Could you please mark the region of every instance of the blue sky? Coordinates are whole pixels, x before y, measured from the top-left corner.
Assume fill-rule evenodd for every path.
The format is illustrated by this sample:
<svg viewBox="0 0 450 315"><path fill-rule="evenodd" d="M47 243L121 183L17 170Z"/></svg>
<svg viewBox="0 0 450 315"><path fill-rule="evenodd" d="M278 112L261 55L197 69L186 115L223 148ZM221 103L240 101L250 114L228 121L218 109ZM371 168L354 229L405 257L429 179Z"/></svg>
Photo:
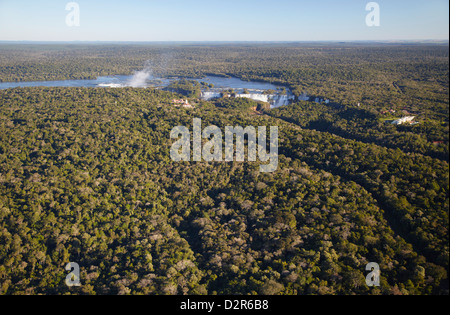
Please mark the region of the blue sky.
<svg viewBox="0 0 450 315"><path fill-rule="evenodd" d="M130 0L126 1L110 0L0 0L0 40L67 41L280 41L369 40L449 40L449 0L378 0L381 16L381 26L369 28L366 24L366 6L371 0L188 0ZM80 8L80 26L70 27L66 25L66 17L70 12L65 10L66 4L72 1L78 3Z"/></svg>

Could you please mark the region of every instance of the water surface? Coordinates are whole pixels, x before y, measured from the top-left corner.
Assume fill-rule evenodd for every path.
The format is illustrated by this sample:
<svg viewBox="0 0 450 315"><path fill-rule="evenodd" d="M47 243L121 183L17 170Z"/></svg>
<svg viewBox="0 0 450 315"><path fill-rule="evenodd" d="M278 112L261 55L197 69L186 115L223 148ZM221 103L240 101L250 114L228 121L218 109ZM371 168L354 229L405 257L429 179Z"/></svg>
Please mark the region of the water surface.
<svg viewBox="0 0 450 315"><path fill-rule="evenodd" d="M204 82L215 85L213 89L203 91L202 99L208 100L214 97L220 97L222 91L228 89L233 89L243 97L247 97L255 100L269 102L273 108L289 104L292 94L288 91L288 95L282 95L279 91L280 87L270 83L251 81L245 81L232 77L207 76L201 79L189 79L199 82ZM168 86L172 82L179 79L155 78L148 78L136 85L136 76L118 75L113 76L103 76L93 80L71 80L49 81L13 82L0 82L0 90L21 87L78 87L101 88L146 87L152 87L163 88ZM263 95L263 91L272 90L277 91L275 94L267 95ZM244 89L250 92L243 94Z"/></svg>

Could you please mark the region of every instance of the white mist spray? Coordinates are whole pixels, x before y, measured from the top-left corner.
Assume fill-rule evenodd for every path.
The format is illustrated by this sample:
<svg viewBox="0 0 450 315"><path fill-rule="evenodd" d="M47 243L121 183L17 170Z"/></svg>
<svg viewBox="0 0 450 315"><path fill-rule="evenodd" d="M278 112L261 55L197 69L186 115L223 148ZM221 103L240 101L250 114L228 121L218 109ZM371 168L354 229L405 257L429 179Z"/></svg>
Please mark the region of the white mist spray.
<svg viewBox="0 0 450 315"><path fill-rule="evenodd" d="M134 88L145 87L147 86L147 80L153 77L153 74L152 65L148 60L143 70L135 72L132 78L127 82L127 86L134 87Z"/></svg>

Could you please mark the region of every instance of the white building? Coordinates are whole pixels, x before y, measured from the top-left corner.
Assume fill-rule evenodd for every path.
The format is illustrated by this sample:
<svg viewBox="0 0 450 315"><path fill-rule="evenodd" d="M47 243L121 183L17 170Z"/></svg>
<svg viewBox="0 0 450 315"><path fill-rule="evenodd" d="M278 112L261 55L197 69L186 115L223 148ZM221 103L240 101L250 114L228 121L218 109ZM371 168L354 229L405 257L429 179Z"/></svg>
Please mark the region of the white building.
<svg viewBox="0 0 450 315"><path fill-rule="evenodd" d="M392 124L397 125L401 125L407 123L412 123L412 121L416 118L413 116L406 116L408 117L404 117L400 119L393 121Z"/></svg>
<svg viewBox="0 0 450 315"><path fill-rule="evenodd" d="M186 98L186 100L181 99L179 100L174 99L172 102L173 103L175 107L181 107L179 106L186 108L193 108L193 107Z"/></svg>

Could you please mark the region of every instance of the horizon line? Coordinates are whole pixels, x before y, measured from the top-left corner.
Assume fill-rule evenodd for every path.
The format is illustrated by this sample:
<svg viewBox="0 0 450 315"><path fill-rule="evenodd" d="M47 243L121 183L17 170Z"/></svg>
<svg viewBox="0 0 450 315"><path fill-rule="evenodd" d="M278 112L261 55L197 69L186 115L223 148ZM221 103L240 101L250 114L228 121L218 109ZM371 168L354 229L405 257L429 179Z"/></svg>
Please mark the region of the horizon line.
<svg viewBox="0 0 450 315"><path fill-rule="evenodd" d="M259 40L202 40L198 41L194 40L168 40L164 41L158 40L150 41L152 40L144 41L125 41L119 40L115 41L103 40L74 40L70 41L58 40L0 40L0 43L71 43L75 44L82 43L362 43L360 42L369 43L421 43L425 42L430 43L449 43L450 39L387 39L383 40L284 40L280 41L274 40L265 40L267 41Z"/></svg>

